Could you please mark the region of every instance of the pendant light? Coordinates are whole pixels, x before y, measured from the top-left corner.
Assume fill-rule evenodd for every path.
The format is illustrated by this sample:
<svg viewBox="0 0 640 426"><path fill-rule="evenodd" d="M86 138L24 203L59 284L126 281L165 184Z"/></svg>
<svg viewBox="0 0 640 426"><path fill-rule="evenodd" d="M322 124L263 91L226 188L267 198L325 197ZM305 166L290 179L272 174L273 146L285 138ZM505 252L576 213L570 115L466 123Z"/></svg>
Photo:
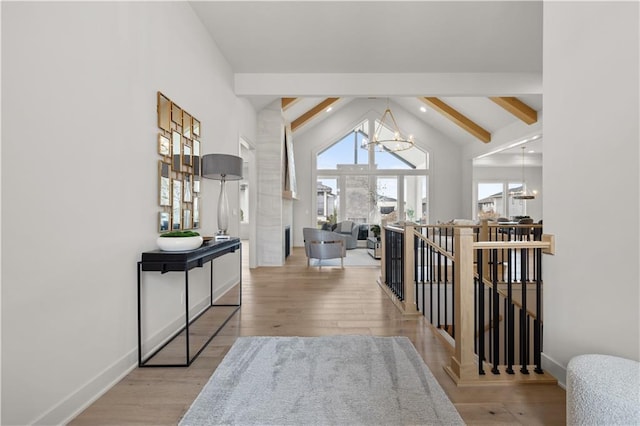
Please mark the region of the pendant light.
<svg viewBox="0 0 640 426"><path fill-rule="evenodd" d="M387 107L377 125L373 137L367 142L362 144L364 146L373 145L379 151L394 152L403 151L414 147L415 143L413 139L413 135L405 136L400 130L396 120L389 106L389 101L387 98Z"/></svg>
<svg viewBox="0 0 640 426"><path fill-rule="evenodd" d="M522 185L521 190L513 193L513 199L526 200L535 199L535 194L531 192L527 191L526 187L525 174L525 163L524 154L525 146L521 147L522 151Z"/></svg>

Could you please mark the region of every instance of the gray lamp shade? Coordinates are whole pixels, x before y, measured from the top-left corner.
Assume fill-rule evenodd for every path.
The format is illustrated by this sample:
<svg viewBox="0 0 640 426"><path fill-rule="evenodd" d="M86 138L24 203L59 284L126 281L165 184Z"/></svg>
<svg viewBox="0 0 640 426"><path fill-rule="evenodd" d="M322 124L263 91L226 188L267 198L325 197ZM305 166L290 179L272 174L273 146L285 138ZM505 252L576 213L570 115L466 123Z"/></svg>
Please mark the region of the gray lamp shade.
<svg viewBox="0 0 640 426"><path fill-rule="evenodd" d="M243 167L243 159L237 156L224 154L207 154L202 157L201 164L202 177L210 179L231 181L242 179Z"/></svg>

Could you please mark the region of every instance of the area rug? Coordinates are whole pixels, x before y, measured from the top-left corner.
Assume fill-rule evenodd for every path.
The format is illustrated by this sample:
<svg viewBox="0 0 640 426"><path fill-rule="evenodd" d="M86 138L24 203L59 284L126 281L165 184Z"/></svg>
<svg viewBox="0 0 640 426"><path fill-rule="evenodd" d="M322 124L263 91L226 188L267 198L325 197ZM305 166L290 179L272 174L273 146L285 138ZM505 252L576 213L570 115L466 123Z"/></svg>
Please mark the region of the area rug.
<svg viewBox="0 0 640 426"><path fill-rule="evenodd" d="M181 421L180 426L231 424L236 425L464 425L462 419L407 337L330 336L326 337L239 337Z"/></svg>
<svg viewBox="0 0 640 426"><path fill-rule="evenodd" d="M365 266L380 267L380 260L372 257L365 248L359 248L355 249L347 250L347 254L344 260L344 266ZM310 259L310 266L334 266L341 267L340 259Z"/></svg>

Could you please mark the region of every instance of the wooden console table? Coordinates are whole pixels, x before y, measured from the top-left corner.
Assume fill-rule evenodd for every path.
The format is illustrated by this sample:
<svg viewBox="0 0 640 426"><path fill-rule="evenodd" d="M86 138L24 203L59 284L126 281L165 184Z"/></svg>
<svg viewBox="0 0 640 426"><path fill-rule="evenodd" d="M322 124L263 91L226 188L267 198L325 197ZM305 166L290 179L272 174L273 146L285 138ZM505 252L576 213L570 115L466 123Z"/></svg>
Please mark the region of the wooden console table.
<svg viewBox="0 0 640 426"><path fill-rule="evenodd" d="M157 250L142 253L141 260L137 264L138 334L138 367L187 367L192 363L239 309L241 305L242 279L241 243L238 237L223 241L212 241L196 249L182 252L172 252ZM184 272L185 316L185 325L167 340L164 344L147 356L143 357L142 338L141 279L142 271L157 271L163 274L169 272ZM191 320L189 320L189 270L203 266L214 259L229 253L240 251L240 258L239 265L240 271L238 304L213 304L213 264L211 265L210 282L210 299L209 306ZM190 357L189 338L189 326L212 307L236 307L194 355ZM175 364L148 364L149 361L179 335L185 331L185 363Z"/></svg>

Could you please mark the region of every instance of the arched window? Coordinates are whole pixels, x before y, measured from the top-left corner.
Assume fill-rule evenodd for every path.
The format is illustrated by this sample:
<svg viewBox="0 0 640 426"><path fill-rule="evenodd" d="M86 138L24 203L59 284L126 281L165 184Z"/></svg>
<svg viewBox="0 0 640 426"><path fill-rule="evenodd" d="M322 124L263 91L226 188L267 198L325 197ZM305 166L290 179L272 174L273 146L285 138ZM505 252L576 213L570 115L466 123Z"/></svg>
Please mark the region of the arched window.
<svg viewBox="0 0 640 426"><path fill-rule="evenodd" d="M379 224L383 218L388 221L407 220L417 221L426 220L428 204L428 153L416 146L407 150L395 152L368 142L368 136L373 130L371 124L379 125L377 120L364 120L352 130L329 146L317 153L316 162L317 184L317 220L319 225L349 220L365 224Z"/></svg>

